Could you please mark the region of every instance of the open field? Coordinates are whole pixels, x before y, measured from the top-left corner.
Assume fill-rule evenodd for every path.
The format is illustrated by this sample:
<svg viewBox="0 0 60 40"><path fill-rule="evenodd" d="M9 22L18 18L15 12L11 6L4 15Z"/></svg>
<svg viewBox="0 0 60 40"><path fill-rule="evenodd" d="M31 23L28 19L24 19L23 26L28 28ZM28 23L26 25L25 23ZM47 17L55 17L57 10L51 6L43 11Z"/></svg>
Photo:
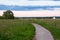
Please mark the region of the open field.
<svg viewBox="0 0 60 40"><path fill-rule="evenodd" d="M16 19L12 20L8 19L10 20L0 19L0 40L32 40L35 34L35 29L32 24L32 23L36 23L41 25L47 29L51 32L55 40L60 40L60 19L54 19L56 20L48 19L30 19L32 20L25 19L27 20L20 19Z"/></svg>
<svg viewBox="0 0 60 40"><path fill-rule="evenodd" d="M30 23L26 20L15 20L17 19L13 20L4 20L0 19L0 40L32 40L34 36L35 32L35 28L33 27L31 23Z"/></svg>
<svg viewBox="0 0 60 40"><path fill-rule="evenodd" d="M51 32L55 40L60 40L60 19L54 19L56 20L48 19L42 19L40 20L34 20L34 22L39 24L46 28L47 29Z"/></svg>

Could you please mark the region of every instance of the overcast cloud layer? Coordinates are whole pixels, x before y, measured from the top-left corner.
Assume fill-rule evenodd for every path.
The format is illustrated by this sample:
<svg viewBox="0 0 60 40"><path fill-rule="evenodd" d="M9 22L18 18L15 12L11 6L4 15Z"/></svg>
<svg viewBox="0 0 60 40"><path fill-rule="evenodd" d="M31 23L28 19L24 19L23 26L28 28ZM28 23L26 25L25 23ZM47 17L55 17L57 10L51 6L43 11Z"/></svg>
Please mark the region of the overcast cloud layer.
<svg viewBox="0 0 60 40"><path fill-rule="evenodd" d="M51 5L56 6L60 6L60 0L0 0L0 6L1 4L6 5L13 5L26 6L38 6Z"/></svg>

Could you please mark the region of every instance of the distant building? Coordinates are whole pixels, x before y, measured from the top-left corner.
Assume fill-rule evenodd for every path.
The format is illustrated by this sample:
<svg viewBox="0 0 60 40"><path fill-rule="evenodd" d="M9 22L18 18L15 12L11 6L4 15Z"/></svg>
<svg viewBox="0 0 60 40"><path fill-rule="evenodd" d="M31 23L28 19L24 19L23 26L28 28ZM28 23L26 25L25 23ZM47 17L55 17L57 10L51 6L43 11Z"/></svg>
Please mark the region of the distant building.
<svg viewBox="0 0 60 40"><path fill-rule="evenodd" d="M55 15L53 18L54 19L56 19Z"/></svg>

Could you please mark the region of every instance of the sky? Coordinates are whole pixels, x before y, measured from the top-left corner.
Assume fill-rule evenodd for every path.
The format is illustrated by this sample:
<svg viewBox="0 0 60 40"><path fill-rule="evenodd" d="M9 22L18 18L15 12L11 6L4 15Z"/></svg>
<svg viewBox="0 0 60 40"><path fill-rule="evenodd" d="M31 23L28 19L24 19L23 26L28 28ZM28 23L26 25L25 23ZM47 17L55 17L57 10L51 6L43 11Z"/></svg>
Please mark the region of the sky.
<svg viewBox="0 0 60 40"><path fill-rule="evenodd" d="M13 5L24 6L60 6L60 0L0 0L0 5L10 5L8 6L12 5L13 7ZM13 16L20 17L26 17L30 16L30 17L43 16L60 16L60 8L58 8L59 10L54 11L56 10L52 11L46 10L48 11L44 10L31 11L13 11L15 15ZM3 11L0 11L0 15L2 15L3 14ZM55 7L55 9L56 9L56 8ZM2 13L2 14L1 14L1 13Z"/></svg>
<svg viewBox="0 0 60 40"><path fill-rule="evenodd" d="M60 6L60 0L0 0L0 4L7 5L13 5L26 6L38 6L51 5L56 6Z"/></svg>
<svg viewBox="0 0 60 40"><path fill-rule="evenodd" d="M60 10L48 11L50 10L40 10L42 11L36 10L38 11L11 11L13 12L15 17L51 17L56 16L60 16ZM0 15L2 16L4 11L6 10L0 10Z"/></svg>

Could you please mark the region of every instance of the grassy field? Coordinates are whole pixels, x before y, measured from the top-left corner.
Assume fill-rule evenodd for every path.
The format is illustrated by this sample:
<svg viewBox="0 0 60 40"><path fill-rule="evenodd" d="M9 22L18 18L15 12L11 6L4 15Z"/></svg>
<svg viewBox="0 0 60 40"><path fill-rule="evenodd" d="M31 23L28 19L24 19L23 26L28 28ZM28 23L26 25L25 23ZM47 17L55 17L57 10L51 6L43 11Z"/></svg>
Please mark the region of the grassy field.
<svg viewBox="0 0 60 40"><path fill-rule="evenodd" d="M41 19L37 20L37 19L32 20L34 19L30 20L22 20L18 19L17 21L17 19L13 20L3 20L5 19L1 20L0 18L0 40L32 40L35 34L35 29L32 24L33 23L37 23L41 25L47 29L51 32L55 40L60 40L60 20L58 19L54 20L50 19Z"/></svg>
<svg viewBox="0 0 60 40"><path fill-rule="evenodd" d="M4 20L0 19L0 40L32 40L34 36L35 32L35 28L33 27L31 23L30 24L28 20L15 20L17 19L13 20Z"/></svg>
<svg viewBox="0 0 60 40"><path fill-rule="evenodd" d="M32 21L41 25L47 29L51 32L55 40L60 40L60 20L58 19L53 20L51 19L42 19L38 20L34 20Z"/></svg>

